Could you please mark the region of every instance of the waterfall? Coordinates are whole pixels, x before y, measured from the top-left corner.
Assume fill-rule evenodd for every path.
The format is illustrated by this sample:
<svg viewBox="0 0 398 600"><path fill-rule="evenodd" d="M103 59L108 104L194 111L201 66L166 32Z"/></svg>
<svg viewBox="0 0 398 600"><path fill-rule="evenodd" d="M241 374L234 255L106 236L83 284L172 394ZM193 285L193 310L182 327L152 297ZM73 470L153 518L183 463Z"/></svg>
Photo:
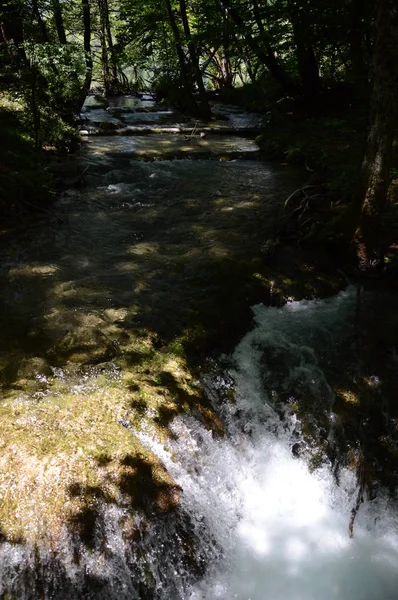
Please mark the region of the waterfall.
<svg viewBox="0 0 398 600"><path fill-rule="evenodd" d="M310 395L315 412L321 409L330 421L329 442L333 437L333 396L322 365L332 365L336 349L349 342L352 320L355 310L355 292L351 289L330 300L290 303L281 309L254 306L255 326L244 338L234 352L228 373L224 370L208 377L206 383L209 393L223 415L226 426L226 437L217 440L191 416L176 419L173 425L176 441L172 442L172 451L168 452L147 437L142 438L156 450L183 489L182 508L192 515L196 539L207 559L207 576L185 593L188 600L320 600L392 600L397 597L398 575L398 518L391 501L381 491L376 499L363 502L356 519L353 539L349 537L348 525L356 494L357 481L354 471L341 467L337 484L328 459L312 471L308 464L311 447L299 459L291 450L303 438L302 425L291 409L282 415L275 398L283 392L293 402L294 389L300 389L301 396Z"/></svg>

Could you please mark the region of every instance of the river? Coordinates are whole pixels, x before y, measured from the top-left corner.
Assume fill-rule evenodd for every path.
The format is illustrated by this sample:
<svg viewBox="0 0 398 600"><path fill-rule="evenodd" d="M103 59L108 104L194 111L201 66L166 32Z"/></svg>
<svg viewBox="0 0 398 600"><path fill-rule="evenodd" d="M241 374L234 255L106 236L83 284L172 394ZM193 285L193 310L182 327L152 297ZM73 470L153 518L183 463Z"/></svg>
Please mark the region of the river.
<svg viewBox="0 0 398 600"><path fill-rule="evenodd" d="M302 173L288 166L264 161L253 137L260 118L231 107L215 107L220 119L204 125L156 106L151 98L119 98L107 108L91 96L84 106L82 132L85 141L80 152L51 166L64 186L55 203L3 238L1 246L1 328L0 371L2 375L0 493L0 597L5 598L211 600L218 598L244 600L393 600L398 586L398 527L396 507L382 485L372 497L364 496L350 538L349 523L357 492L358 457L366 445L356 448L354 420L366 420L370 414L361 398L363 381L382 403L386 378L395 381L395 338L383 330L382 365L359 352L353 324L358 307L357 291L350 287L332 299L291 302L282 308L254 305L252 325L249 306L265 240L273 238L283 215L283 200L302 183ZM388 436L396 430L395 416L385 410ZM343 430L350 460L332 458L341 451ZM378 300L393 319L394 298ZM364 295L364 313L370 314L374 296ZM337 386L342 407L335 412ZM363 326L372 331L375 321L369 318ZM394 436L388 460L395 456Z"/></svg>

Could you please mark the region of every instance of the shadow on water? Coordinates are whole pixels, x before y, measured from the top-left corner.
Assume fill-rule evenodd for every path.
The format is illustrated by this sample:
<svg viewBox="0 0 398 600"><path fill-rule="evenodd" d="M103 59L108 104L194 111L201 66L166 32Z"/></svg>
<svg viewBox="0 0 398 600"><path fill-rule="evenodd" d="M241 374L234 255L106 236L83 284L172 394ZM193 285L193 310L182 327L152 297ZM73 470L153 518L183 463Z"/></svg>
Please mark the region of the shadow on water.
<svg viewBox="0 0 398 600"><path fill-rule="evenodd" d="M228 330L240 329L241 316L251 317L246 297L254 292L253 275L260 267L259 248L265 236L271 235L281 212L281 202L292 184L282 182L286 175L284 169L271 171L260 163L223 163L203 161L140 164L134 163L106 170L100 162L100 171L92 175L97 185L63 194L52 214L46 215L3 251L2 286L2 331L1 368L3 382L15 382L26 357L39 357L58 367L71 360L81 364L105 362L126 353L126 361L142 360L139 354L127 351L129 340L145 331L152 333L159 347L193 330L195 340L211 336L216 341L222 329L229 339Z"/></svg>

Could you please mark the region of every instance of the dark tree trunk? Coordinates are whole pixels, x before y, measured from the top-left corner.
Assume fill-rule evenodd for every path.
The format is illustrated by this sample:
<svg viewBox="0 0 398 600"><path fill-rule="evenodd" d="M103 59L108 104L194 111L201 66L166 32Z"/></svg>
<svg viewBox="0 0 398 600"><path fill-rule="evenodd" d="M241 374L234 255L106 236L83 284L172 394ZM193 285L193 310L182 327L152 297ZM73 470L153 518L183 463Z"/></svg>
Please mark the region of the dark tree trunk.
<svg viewBox="0 0 398 600"><path fill-rule="evenodd" d="M242 32L247 45L248 45L257 57L260 62L265 65L276 81L281 85L285 92L292 93L295 91L295 87L292 82L288 74L278 61L268 39L261 38L261 45L257 39L253 38L248 30L246 24L236 9L231 5L230 0L220 0L223 6L228 12L234 22Z"/></svg>
<svg viewBox="0 0 398 600"><path fill-rule="evenodd" d="M311 41L312 36L305 12L295 1L289 1L290 20L292 25L299 73L302 83L305 96L311 100L317 97L321 87L318 64Z"/></svg>
<svg viewBox="0 0 398 600"><path fill-rule="evenodd" d="M187 9L185 0L180 0L179 4L180 4L181 17L183 24L184 32L187 42L191 65L194 79L198 88L202 114L204 119L210 119L211 115L211 111L209 105L206 92L204 85L201 71L199 65L199 61L195 44L192 39L187 13Z"/></svg>
<svg viewBox="0 0 398 600"><path fill-rule="evenodd" d="M14 65L15 54L12 45L11 41L7 39L7 36L5 30L4 24L0 21L0 28L1 40L5 47L6 47L9 58L9 64ZM3 62L0 67L3 68Z"/></svg>
<svg viewBox="0 0 398 600"><path fill-rule="evenodd" d="M77 112L81 112L80 111L91 85L93 68L93 62L91 48L91 17L89 0L82 0L83 21L84 33L84 41L85 63L86 68L85 77L78 102Z"/></svg>
<svg viewBox="0 0 398 600"><path fill-rule="evenodd" d="M39 28L41 32L43 42L47 43L50 41L46 25L42 18L39 8L37 0L32 0L32 4L33 12L34 16L37 21Z"/></svg>
<svg viewBox="0 0 398 600"><path fill-rule="evenodd" d="M231 44L230 34L229 29L228 17L227 12L223 8L222 21L222 43L220 51L221 56L221 60L223 79L223 86L226 88L231 88L233 85L234 75L233 71L229 57L229 51Z"/></svg>
<svg viewBox="0 0 398 600"><path fill-rule="evenodd" d="M342 222L344 233L347 237L356 237L362 264L367 267L373 266L379 262L382 245L380 238L380 222L386 203L389 184L393 141L398 122L398 68L398 5L396 0L376 0L376 33L373 60L373 86L368 137L366 150L362 166L360 182Z"/></svg>
<svg viewBox="0 0 398 600"><path fill-rule="evenodd" d="M265 28L263 22L260 8L258 3L257 0L253 0L253 11L255 20L262 39L266 39L266 35Z"/></svg>
<svg viewBox="0 0 398 600"><path fill-rule="evenodd" d="M0 20L2 36L7 47L11 63L17 68L21 65L27 65L27 57L23 46L24 40L23 26L22 5L18 0L14 0L13 2L8 2L5 0L0 0Z"/></svg>
<svg viewBox="0 0 398 600"><path fill-rule="evenodd" d="M184 101L186 104L187 111L195 114L199 111L193 96L193 85L192 76L186 63L181 37L170 0L165 0L168 17L174 40L176 50L180 66L181 78L184 90Z"/></svg>
<svg viewBox="0 0 398 600"><path fill-rule="evenodd" d="M23 31L22 6L20 2L16 0L9 2L6 0L0 0L0 20L2 27L3 34L7 40L13 43L17 46L23 43L24 40Z"/></svg>
<svg viewBox="0 0 398 600"><path fill-rule="evenodd" d="M349 44L349 56L351 71L354 79L364 87L367 87L368 81L369 59L371 52L369 54L369 42L366 40L369 35L369 27L372 20L373 0L352 0L350 19Z"/></svg>
<svg viewBox="0 0 398 600"><path fill-rule="evenodd" d="M100 38L102 54L102 68L105 91L106 95L111 95L117 92L118 84L117 67L113 44L109 15L109 11L108 0L97 0L98 4L100 20Z"/></svg>
<svg viewBox="0 0 398 600"><path fill-rule="evenodd" d="M110 58L110 65L112 72L113 81L115 86L117 87L118 79L118 70L115 50L113 42L112 32L111 27L109 15L109 9L108 0L104 0L105 9L104 14L106 35L108 46Z"/></svg>
<svg viewBox="0 0 398 600"><path fill-rule="evenodd" d="M104 15L104 4L103 0L97 0L98 7L99 11L100 23L99 35L101 47L101 61L102 73L105 95L108 96L113 93L112 78L109 66L108 49L107 47L106 30Z"/></svg>
<svg viewBox="0 0 398 600"><path fill-rule="evenodd" d="M66 35L63 20L62 12L59 0L52 0L52 5L54 17L55 24L57 31L59 42L63 45L67 43Z"/></svg>

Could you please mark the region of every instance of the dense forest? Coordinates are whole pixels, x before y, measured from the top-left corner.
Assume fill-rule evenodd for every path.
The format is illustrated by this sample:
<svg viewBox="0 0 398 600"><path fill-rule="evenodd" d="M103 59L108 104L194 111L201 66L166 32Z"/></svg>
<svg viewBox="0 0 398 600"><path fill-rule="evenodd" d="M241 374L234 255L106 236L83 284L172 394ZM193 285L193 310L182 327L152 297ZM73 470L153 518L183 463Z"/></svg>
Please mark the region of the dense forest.
<svg viewBox="0 0 398 600"><path fill-rule="evenodd" d="M356 113L367 116L368 139L363 154L361 175L357 177L349 207L333 221L333 225L316 234L324 239L357 238L361 262L365 265L378 263L382 245L378 231L390 181L393 142L397 116L397 15L393 0L335 0L324 2L285 0L270 2L220 0L187 2L116 0L79 1L43 0L3 0L1 4L1 84L3 103L11 99L19 104L24 128L35 148L75 148L78 141L76 126L85 97L92 87L106 96L150 90L182 111L204 119L211 118L210 97L216 92L226 98L240 100L276 118L294 121L316 114L331 115L350 113L352 122L357 124Z"/></svg>

